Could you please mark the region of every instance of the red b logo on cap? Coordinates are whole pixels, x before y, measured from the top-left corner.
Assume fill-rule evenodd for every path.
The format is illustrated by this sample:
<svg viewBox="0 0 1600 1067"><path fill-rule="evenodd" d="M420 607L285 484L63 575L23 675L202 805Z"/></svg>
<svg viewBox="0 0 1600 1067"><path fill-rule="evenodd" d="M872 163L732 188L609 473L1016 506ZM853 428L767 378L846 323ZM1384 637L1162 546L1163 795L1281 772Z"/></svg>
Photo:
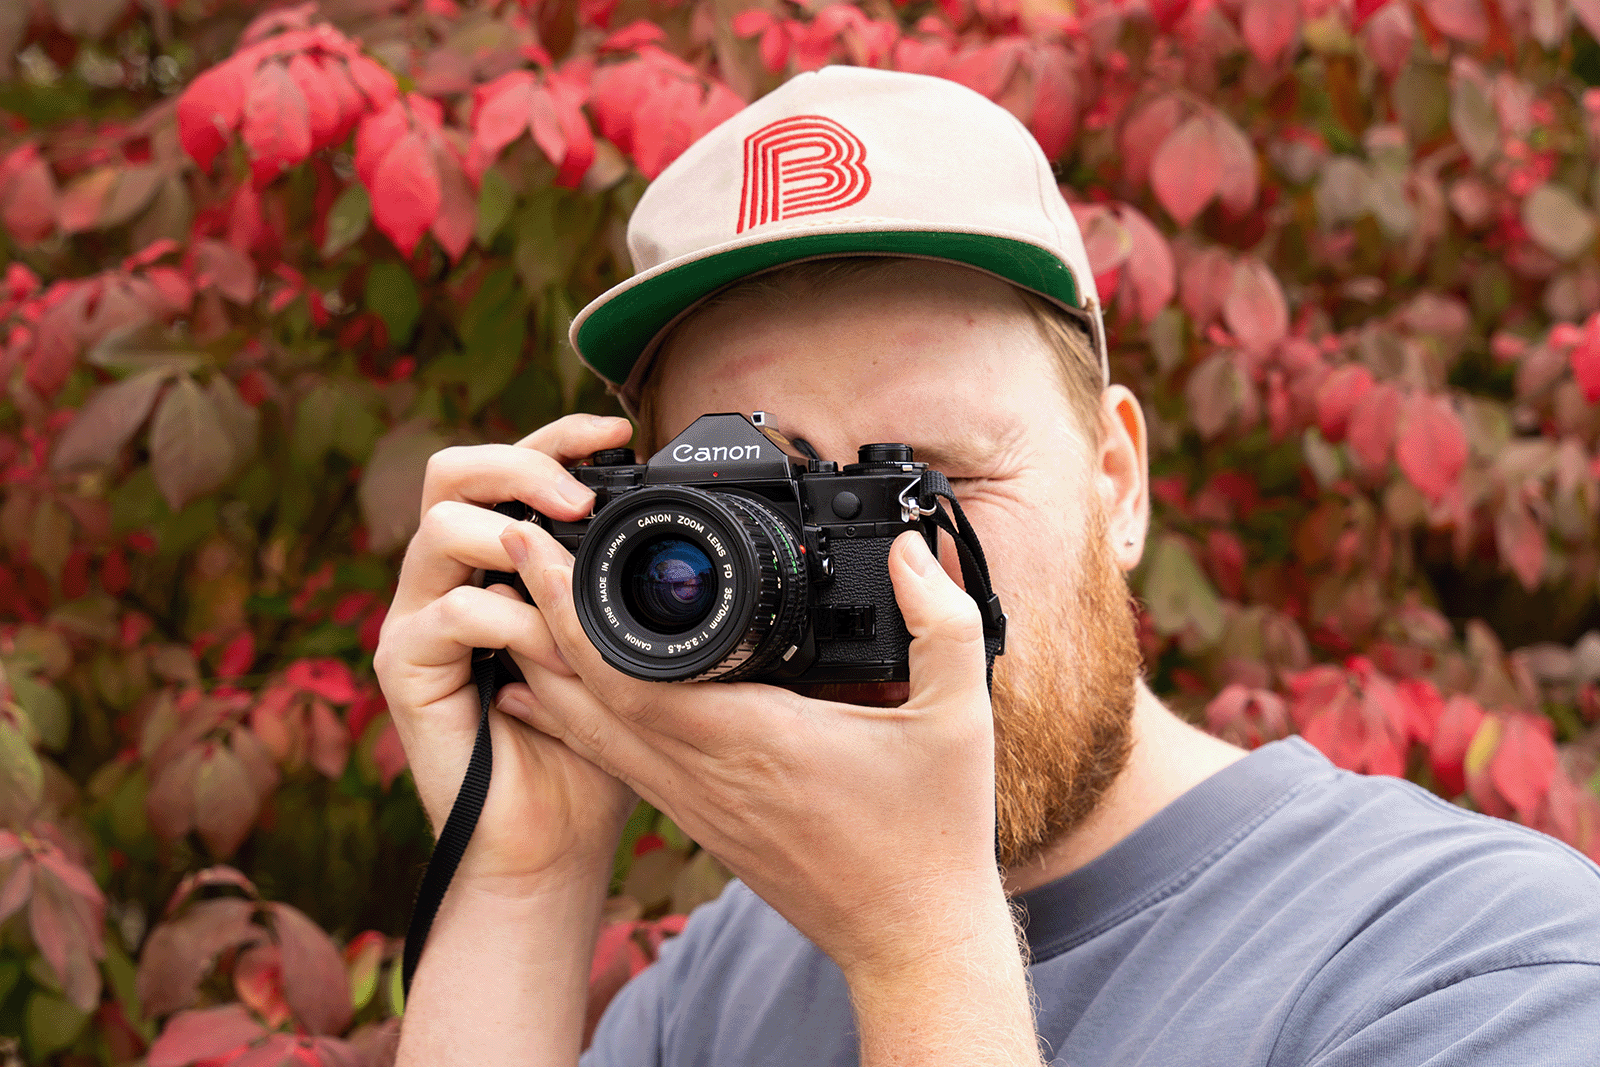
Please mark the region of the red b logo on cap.
<svg viewBox="0 0 1600 1067"><path fill-rule="evenodd" d="M870 189L871 177L865 166L866 149L861 140L834 120L810 114L779 119L745 138L743 181L737 233L751 227L800 216L839 210L861 201Z"/></svg>

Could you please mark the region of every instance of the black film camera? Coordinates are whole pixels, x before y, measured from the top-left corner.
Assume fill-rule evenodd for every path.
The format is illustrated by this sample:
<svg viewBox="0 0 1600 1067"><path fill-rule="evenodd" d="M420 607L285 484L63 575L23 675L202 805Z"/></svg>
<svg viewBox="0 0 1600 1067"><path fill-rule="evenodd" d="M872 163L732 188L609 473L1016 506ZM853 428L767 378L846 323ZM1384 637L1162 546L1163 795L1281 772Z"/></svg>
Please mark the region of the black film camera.
<svg viewBox="0 0 1600 1067"><path fill-rule="evenodd" d="M570 472L597 494L593 517L574 523L554 521L515 501L495 508L513 518L535 520L574 554L573 596L581 624L608 664L632 676L653 681L754 680L782 683L906 681L909 639L886 568L890 544L902 531L917 530L937 549L936 512L923 480L927 469L905 444L861 445L857 463L845 465L794 456L760 411L753 421L732 413L703 415L645 464L637 464L632 449L604 450ZM506 581L527 595L517 576L491 572L485 582ZM985 607L1003 625L996 598Z"/></svg>

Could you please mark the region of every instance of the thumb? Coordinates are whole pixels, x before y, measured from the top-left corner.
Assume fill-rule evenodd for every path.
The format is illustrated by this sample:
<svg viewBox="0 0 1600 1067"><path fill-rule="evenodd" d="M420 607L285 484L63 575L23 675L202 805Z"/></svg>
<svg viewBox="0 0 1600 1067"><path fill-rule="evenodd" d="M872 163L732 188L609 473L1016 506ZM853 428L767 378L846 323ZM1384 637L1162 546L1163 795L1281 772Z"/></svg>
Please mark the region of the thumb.
<svg viewBox="0 0 1600 1067"><path fill-rule="evenodd" d="M975 601L948 576L919 533L907 532L896 539L890 554L890 572L900 610L912 639L909 651L910 702L926 707L979 694L987 701L985 656L980 612Z"/></svg>

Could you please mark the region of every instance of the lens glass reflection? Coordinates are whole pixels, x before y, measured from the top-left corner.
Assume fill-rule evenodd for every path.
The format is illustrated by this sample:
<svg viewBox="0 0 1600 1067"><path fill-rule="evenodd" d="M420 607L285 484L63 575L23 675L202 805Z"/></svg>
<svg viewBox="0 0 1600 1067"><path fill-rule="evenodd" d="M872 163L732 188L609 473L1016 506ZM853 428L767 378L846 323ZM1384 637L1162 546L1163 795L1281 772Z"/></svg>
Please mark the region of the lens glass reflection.
<svg viewBox="0 0 1600 1067"><path fill-rule="evenodd" d="M632 554L625 566L623 577L624 596L627 607L638 620L660 633L673 634L684 632L701 622L709 613L714 597L712 564L706 553L696 545L679 538L664 538L649 542Z"/></svg>

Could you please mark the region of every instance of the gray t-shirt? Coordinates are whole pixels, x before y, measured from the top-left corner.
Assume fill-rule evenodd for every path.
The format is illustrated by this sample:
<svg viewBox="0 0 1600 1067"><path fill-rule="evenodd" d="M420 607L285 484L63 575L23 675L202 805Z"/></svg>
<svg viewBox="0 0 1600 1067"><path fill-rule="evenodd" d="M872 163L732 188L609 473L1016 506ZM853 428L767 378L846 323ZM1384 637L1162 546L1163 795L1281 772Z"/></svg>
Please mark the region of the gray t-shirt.
<svg viewBox="0 0 1600 1067"><path fill-rule="evenodd" d="M1347 774L1298 738L1265 746L1195 787L1090 865L1024 895L1039 1032L1048 1061L1074 1067L1308 1065L1331 1067L1600 1064L1600 870L1577 852L1541 834L1457 808L1404 781ZM811 1067L857 1064L858 1048L845 983L833 963L749 890L737 882L693 915L683 935L664 945L659 961L623 989L606 1012L584 1064Z"/></svg>

